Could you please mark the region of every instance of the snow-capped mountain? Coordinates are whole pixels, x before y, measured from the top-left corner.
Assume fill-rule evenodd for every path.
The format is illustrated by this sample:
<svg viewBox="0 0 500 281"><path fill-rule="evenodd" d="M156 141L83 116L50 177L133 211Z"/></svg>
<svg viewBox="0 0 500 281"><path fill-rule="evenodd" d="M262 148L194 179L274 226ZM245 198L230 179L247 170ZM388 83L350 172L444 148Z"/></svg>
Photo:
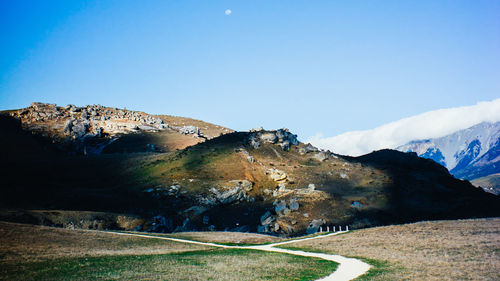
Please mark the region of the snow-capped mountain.
<svg viewBox="0 0 500 281"><path fill-rule="evenodd" d="M431 159L441 164L450 170L451 173L457 177L470 180L500 172L500 122L492 123L483 122L479 124L443 137L431 139L412 141L404 145L397 147L397 150L408 152L415 152L422 157Z"/></svg>

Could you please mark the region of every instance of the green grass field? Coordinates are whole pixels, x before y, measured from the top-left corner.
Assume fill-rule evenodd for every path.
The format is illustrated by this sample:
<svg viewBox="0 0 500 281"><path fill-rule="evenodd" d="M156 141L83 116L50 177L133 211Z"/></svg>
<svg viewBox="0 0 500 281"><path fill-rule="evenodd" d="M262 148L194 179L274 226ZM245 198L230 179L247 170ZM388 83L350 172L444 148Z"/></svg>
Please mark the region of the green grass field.
<svg viewBox="0 0 500 281"><path fill-rule="evenodd" d="M170 254L148 255L127 255L52 259L39 262L3 265L1 280L314 280L327 275L334 271L337 265L333 262L317 259L251 250L231 249L214 249L202 251L192 251Z"/></svg>
<svg viewBox="0 0 500 281"><path fill-rule="evenodd" d="M116 235L111 233L74 230L0 222L0 280L314 280L328 275L336 269L337 263L314 258L244 249L223 249L157 239ZM241 233L236 239L244 241L264 241L263 235Z"/></svg>

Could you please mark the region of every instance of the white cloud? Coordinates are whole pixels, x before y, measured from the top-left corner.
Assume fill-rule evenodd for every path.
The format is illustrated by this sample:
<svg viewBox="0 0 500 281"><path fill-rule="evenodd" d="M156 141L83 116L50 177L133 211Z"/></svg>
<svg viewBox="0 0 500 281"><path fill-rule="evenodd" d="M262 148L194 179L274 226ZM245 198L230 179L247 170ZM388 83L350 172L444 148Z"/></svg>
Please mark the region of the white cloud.
<svg viewBox="0 0 500 281"><path fill-rule="evenodd" d="M324 137L321 133L311 137L306 141L320 148L328 149L337 153L347 155L357 156L368 153L374 150L386 148L395 148L410 141L424 139L441 137L466 128L473 126L482 122L496 122L500 121L500 98L487 102L480 102L475 105L431 111L386 124L370 130L349 132L333 137Z"/></svg>
<svg viewBox="0 0 500 281"><path fill-rule="evenodd" d="M226 9L225 12L226 15L229 15L233 12L229 9Z"/></svg>

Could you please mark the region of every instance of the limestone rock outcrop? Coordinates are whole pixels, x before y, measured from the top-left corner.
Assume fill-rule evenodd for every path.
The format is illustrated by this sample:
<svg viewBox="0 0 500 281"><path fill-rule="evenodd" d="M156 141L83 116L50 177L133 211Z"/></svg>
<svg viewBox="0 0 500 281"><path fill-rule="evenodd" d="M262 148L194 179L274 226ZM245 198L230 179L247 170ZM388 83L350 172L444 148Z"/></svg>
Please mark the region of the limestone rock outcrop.
<svg viewBox="0 0 500 281"><path fill-rule="evenodd" d="M300 143L297 138L297 135L290 133L288 129L283 128L273 131L266 131L262 129L254 130L250 130L250 135L248 139L248 144L252 146L252 147L256 149L260 147L261 143L278 144L284 151L288 151L292 145L296 146Z"/></svg>
<svg viewBox="0 0 500 281"><path fill-rule="evenodd" d="M105 146L124 135L138 133L145 133L165 131L191 136L201 142L209 139L198 126L190 125L167 124L161 117L141 112L124 109L107 107L99 105L89 105L80 107L73 105L68 105L63 107L52 104L34 102L27 108L11 111L7 114L21 121L21 125L24 129L43 136L51 138L51 142L67 145L72 142L72 150L100 153ZM222 133L231 132L219 126L213 126ZM201 123L194 120L195 125ZM176 118L166 116L172 120ZM211 136L217 133L211 132Z"/></svg>

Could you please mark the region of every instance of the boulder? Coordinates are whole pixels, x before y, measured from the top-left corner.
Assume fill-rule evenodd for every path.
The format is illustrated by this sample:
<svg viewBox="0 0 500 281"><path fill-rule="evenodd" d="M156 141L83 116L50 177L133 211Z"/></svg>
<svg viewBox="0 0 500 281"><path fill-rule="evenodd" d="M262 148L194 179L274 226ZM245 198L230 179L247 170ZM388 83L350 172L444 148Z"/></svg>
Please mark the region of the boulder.
<svg viewBox="0 0 500 281"><path fill-rule="evenodd" d="M317 220L312 220L308 226L305 233L310 234L318 232L320 226L324 225L326 223L324 219L315 219Z"/></svg>
<svg viewBox="0 0 500 281"><path fill-rule="evenodd" d="M183 126L185 127L181 128L179 132L186 135L190 134L199 135L199 128L194 126Z"/></svg>
<svg viewBox="0 0 500 281"><path fill-rule="evenodd" d="M174 231L175 232L185 232L194 231L198 231L198 229L195 223L193 222L188 218L187 217L184 221L182 226L178 226Z"/></svg>
<svg viewBox="0 0 500 281"><path fill-rule="evenodd" d="M31 106L34 110L39 111L43 108L45 104L43 103L37 102L33 102L30 104L30 108Z"/></svg>
<svg viewBox="0 0 500 281"><path fill-rule="evenodd" d="M97 137L101 137L103 133L103 129L102 127L94 126L92 130L92 134L96 136Z"/></svg>
<svg viewBox="0 0 500 281"><path fill-rule="evenodd" d="M282 129L277 130L275 134L277 138L281 141L283 141L285 139L287 130L286 128L282 128Z"/></svg>
<svg viewBox="0 0 500 281"><path fill-rule="evenodd" d="M257 227L257 232L262 233L268 233L270 232L269 225L262 225Z"/></svg>
<svg viewBox="0 0 500 281"><path fill-rule="evenodd" d="M209 191L212 191L213 194L211 194L206 197L200 195L198 198L198 202L202 205L209 206L214 206L218 204L218 201L215 195L215 193L213 190L215 190L218 192L215 188L213 188ZM177 193L175 192L169 192L169 195L174 195Z"/></svg>
<svg viewBox="0 0 500 281"><path fill-rule="evenodd" d="M297 200L298 199L290 199L289 206L290 210L295 211L299 209L299 204Z"/></svg>
<svg viewBox="0 0 500 281"><path fill-rule="evenodd" d="M282 200L275 206L275 211L277 214L285 210L286 208L287 210L287 206L286 201Z"/></svg>
<svg viewBox="0 0 500 281"><path fill-rule="evenodd" d="M298 152L303 155L312 152L316 152L320 150L308 143L302 147L298 148Z"/></svg>
<svg viewBox="0 0 500 281"><path fill-rule="evenodd" d="M88 113L86 109L85 109L83 110L82 111L81 118L84 120L88 120Z"/></svg>
<svg viewBox="0 0 500 281"><path fill-rule="evenodd" d="M81 111L83 109L80 107L73 106L70 108L70 112L72 113L76 113Z"/></svg>
<svg viewBox="0 0 500 281"><path fill-rule="evenodd" d="M321 151L317 153L314 156L315 159L321 162L327 160L328 158L328 154L325 152Z"/></svg>
<svg viewBox="0 0 500 281"><path fill-rule="evenodd" d="M276 232L280 230L280 224L279 226L278 222L275 222L272 229L275 233Z"/></svg>
<svg viewBox="0 0 500 281"><path fill-rule="evenodd" d="M252 147L257 148L260 146L260 142L264 143L277 144L284 150L288 151L291 145L296 145L299 143L296 135L292 134L285 128L274 131L254 130L249 131L251 132L249 139L249 143Z"/></svg>
<svg viewBox="0 0 500 281"><path fill-rule="evenodd" d="M260 136L260 140L263 142L268 143L272 143L272 144L276 143L277 139L278 139L275 133L269 132L265 133L262 133Z"/></svg>
<svg viewBox="0 0 500 281"><path fill-rule="evenodd" d="M259 148L260 144L260 142L253 136L252 135L249 139L249 144L255 149Z"/></svg>
<svg viewBox="0 0 500 281"><path fill-rule="evenodd" d="M268 211L260 218L261 225L268 225L272 223L275 219L275 217L270 213L272 212Z"/></svg>
<svg viewBox="0 0 500 281"><path fill-rule="evenodd" d="M85 122L77 122L76 125L74 121L73 123L72 132L73 137L77 138L81 138L82 137L86 134L89 127L89 124Z"/></svg>
<svg viewBox="0 0 500 281"><path fill-rule="evenodd" d="M170 219L160 215L156 215L158 216L153 217L151 227L146 231L151 232L172 232L173 230L173 221Z"/></svg>
<svg viewBox="0 0 500 281"><path fill-rule="evenodd" d="M283 149L281 150L288 151L290 147L290 142L286 140L282 142L279 142L278 145Z"/></svg>
<svg viewBox="0 0 500 281"><path fill-rule="evenodd" d="M222 204L228 204L232 203L236 201L242 201L246 199L248 199L247 195L245 191L241 185L236 186L228 189L222 192L214 188L210 189L210 190L215 196L218 201Z"/></svg>
<svg viewBox="0 0 500 281"><path fill-rule="evenodd" d="M64 132L68 134L70 134L72 131L74 119L69 119L65 121L64 126Z"/></svg>
<svg viewBox="0 0 500 281"><path fill-rule="evenodd" d="M279 182L286 181L287 177L288 177L286 173L282 171L277 169L272 168L268 170L268 173L272 180Z"/></svg>
<svg viewBox="0 0 500 281"><path fill-rule="evenodd" d="M262 126L257 128L253 128L249 131L252 132L257 132L264 131L264 129Z"/></svg>
<svg viewBox="0 0 500 281"><path fill-rule="evenodd" d="M288 145L298 145L299 141L298 143L297 135L290 133L288 129L287 128L284 128L277 130L275 134L277 137L280 143L288 142Z"/></svg>

